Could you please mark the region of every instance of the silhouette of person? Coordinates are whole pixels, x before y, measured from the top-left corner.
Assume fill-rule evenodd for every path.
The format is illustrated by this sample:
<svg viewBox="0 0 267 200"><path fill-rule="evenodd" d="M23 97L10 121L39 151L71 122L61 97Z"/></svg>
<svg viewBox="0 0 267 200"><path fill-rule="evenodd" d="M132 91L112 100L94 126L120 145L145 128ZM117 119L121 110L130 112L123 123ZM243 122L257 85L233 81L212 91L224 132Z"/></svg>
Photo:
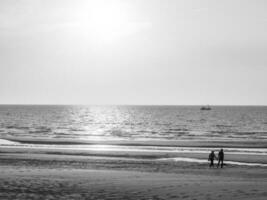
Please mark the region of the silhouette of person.
<svg viewBox="0 0 267 200"><path fill-rule="evenodd" d="M216 155L215 155L214 151L211 151L211 153L209 155L208 161L210 161L210 163L209 167L214 167L214 159L216 159Z"/></svg>
<svg viewBox="0 0 267 200"><path fill-rule="evenodd" d="M223 168L224 154L223 149L221 149L218 154L218 161L217 168L218 168L220 164L222 169Z"/></svg>

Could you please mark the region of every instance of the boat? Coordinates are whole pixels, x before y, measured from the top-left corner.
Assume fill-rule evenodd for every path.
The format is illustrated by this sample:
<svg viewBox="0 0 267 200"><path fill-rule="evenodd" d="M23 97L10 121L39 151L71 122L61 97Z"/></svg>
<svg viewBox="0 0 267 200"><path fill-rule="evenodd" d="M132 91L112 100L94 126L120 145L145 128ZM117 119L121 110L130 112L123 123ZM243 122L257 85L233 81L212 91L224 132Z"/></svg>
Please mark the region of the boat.
<svg viewBox="0 0 267 200"><path fill-rule="evenodd" d="M211 110L211 107L209 106L203 106L199 109L202 110Z"/></svg>

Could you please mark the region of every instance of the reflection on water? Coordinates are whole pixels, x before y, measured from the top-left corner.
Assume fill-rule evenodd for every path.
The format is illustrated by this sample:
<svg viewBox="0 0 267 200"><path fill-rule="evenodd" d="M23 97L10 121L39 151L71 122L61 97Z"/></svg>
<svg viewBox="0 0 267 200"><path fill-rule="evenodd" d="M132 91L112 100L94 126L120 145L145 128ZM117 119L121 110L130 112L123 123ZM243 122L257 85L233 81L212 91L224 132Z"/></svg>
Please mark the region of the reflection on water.
<svg viewBox="0 0 267 200"><path fill-rule="evenodd" d="M164 161L168 161L172 160L178 162L184 162L201 163L207 163L207 160L203 159L190 158L178 157L176 158L166 158L160 159L158 160ZM254 163L242 162L232 161L228 161L223 164L228 165L228 164L232 165L236 165L247 166L252 166L267 167L267 164L261 163Z"/></svg>
<svg viewBox="0 0 267 200"><path fill-rule="evenodd" d="M238 139L242 138L249 139L267 139L267 107L232 107L222 106L214 107L209 111L201 111L199 106L2 106L0 108L0 134L1 138L10 136L14 137L61 138L104 139L102 140L119 139L164 139L168 140L183 139Z"/></svg>

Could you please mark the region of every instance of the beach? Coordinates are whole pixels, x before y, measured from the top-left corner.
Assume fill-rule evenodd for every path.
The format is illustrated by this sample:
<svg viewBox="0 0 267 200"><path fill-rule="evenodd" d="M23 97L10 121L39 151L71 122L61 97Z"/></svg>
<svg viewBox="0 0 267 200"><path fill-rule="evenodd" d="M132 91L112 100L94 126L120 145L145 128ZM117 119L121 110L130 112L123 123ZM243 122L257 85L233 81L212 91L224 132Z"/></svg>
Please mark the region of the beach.
<svg viewBox="0 0 267 200"><path fill-rule="evenodd" d="M267 0L250 1L234 0L144 0L0 0L0 200L267 200L267 5Z"/></svg>
<svg viewBox="0 0 267 200"><path fill-rule="evenodd" d="M85 199L143 200L156 199L221 200L230 199L245 200L259 200L266 199L267 177L267 125L266 120L267 112L266 107L236 107L218 106L209 111L202 111L196 106L7 106L1 105L0 110L0 199L17 199L21 200L36 199ZM209 168L208 156L212 150L217 155L222 147L225 153L224 168Z"/></svg>
<svg viewBox="0 0 267 200"><path fill-rule="evenodd" d="M110 152L95 150L87 150L85 154L72 154L53 152L45 150L28 149L23 151L11 147L0 149L0 199L127 199L204 199L202 200L211 199L253 199L258 200L265 199L267 195L266 189L267 185L267 166L261 165L251 166L244 164L239 165L226 163L225 168L209 168L207 158L205 162L200 162L184 160L176 160L173 158L190 158L200 159L204 154L176 152L175 156L171 154L168 155L157 152L149 153L129 151L125 152L118 151ZM238 158L241 156L233 154L230 158L233 160L243 162ZM248 156L245 156L248 163L255 162L255 159L250 161ZM261 161L266 164L266 159Z"/></svg>

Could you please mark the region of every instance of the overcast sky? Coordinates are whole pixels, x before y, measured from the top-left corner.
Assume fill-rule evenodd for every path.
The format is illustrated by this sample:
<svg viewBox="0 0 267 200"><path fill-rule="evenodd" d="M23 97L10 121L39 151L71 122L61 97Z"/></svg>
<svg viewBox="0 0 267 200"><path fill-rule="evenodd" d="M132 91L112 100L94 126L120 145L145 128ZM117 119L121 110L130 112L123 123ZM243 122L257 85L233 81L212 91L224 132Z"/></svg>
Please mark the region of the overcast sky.
<svg viewBox="0 0 267 200"><path fill-rule="evenodd" d="M0 103L7 104L184 104L242 104L267 105L267 0L105 0L0 0Z"/></svg>

